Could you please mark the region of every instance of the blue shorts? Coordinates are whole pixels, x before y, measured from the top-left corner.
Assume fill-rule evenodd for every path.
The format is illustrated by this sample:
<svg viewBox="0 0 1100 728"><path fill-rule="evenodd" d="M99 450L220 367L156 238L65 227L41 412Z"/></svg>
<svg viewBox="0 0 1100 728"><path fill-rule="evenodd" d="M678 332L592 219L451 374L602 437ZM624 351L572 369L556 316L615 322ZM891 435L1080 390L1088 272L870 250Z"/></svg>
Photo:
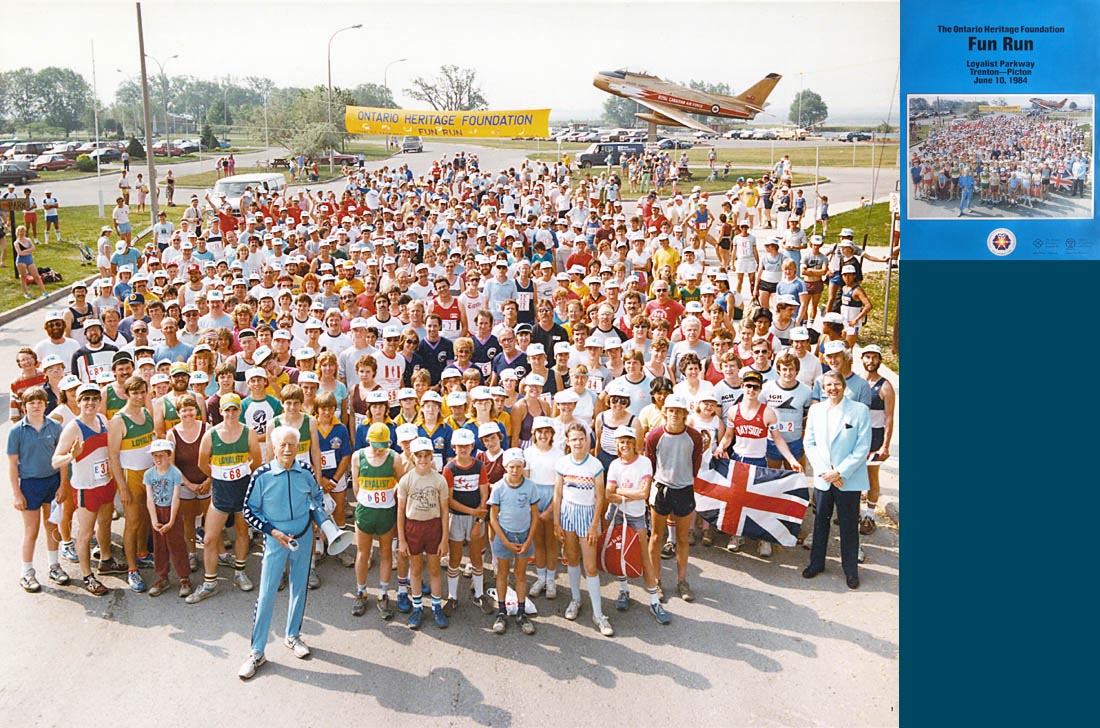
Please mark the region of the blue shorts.
<svg viewBox="0 0 1100 728"><path fill-rule="evenodd" d="M594 506L584 506L563 502L561 506L560 518L563 531L576 533L579 538L586 538L595 513Z"/></svg>
<svg viewBox="0 0 1100 728"><path fill-rule="evenodd" d="M250 483L250 476L233 481L227 481L215 479L211 480L212 506L220 512L230 514L238 513L242 511L247 490Z"/></svg>
<svg viewBox="0 0 1100 728"><path fill-rule="evenodd" d="M537 483L536 488L538 495L537 508L540 515L544 513L552 506L554 494L554 485L538 485Z"/></svg>
<svg viewBox="0 0 1100 728"><path fill-rule="evenodd" d="M767 460L776 461L782 461L786 460L770 438L767 443L767 451L766 456ZM804 454L804 449L801 437L793 441L788 441L787 444L796 460L800 460Z"/></svg>
<svg viewBox="0 0 1100 728"><path fill-rule="evenodd" d="M503 542L494 534L492 541L492 552L495 558L505 560L520 558L524 558L529 559L533 557L534 551L533 540L526 552L517 554L510 549L506 548ZM521 545L527 540L529 533L529 529L521 532L514 532L505 530L506 537L513 543Z"/></svg>
<svg viewBox="0 0 1100 728"><path fill-rule="evenodd" d="M60 484L60 473L41 478L20 478L19 483L20 490L26 501L26 511L38 510L54 499Z"/></svg>
<svg viewBox="0 0 1100 728"><path fill-rule="evenodd" d="M16 264L28 266L33 265L33 255L21 255L16 257Z"/></svg>
<svg viewBox="0 0 1100 728"><path fill-rule="evenodd" d="M731 454L731 459L740 462L750 465L767 468L767 458L765 457L759 458L738 456L737 454Z"/></svg>
<svg viewBox="0 0 1100 728"><path fill-rule="evenodd" d="M118 231L120 235L132 233L132 227L131 223L118 223Z"/></svg>

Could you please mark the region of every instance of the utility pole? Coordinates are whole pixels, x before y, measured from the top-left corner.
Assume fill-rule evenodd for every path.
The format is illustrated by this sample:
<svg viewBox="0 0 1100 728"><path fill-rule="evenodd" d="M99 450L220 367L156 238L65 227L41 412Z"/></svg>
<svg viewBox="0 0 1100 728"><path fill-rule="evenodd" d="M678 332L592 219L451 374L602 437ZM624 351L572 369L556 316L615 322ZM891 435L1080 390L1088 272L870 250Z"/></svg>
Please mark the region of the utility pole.
<svg viewBox="0 0 1100 728"><path fill-rule="evenodd" d="M150 204L151 224L154 224L158 216L158 202L156 169L152 147L152 120L149 95L141 9L141 3L137 1L136 6L138 33L144 116L146 135L146 154L150 188L154 192L150 196Z"/></svg>

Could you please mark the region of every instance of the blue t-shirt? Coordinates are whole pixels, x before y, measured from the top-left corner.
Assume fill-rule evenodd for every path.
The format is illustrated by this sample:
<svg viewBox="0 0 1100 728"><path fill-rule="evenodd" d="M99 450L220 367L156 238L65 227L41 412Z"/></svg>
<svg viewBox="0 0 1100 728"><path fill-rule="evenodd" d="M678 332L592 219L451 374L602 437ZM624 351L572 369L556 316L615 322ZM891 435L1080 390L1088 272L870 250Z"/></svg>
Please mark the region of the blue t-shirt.
<svg viewBox="0 0 1100 728"><path fill-rule="evenodd" d="M165 360L173 362L186 362L190 357L193 351L192 347L181 341L174 347L161 346L155 352L154 358L158 361Z"/></svg>
<svg viewBox="0 0 1100 728"><path fill-rule="evenodd" d="M154 505L164 507L171 506L175 491L183 482L182 472L175 466L170 464L166 472L162 473L154 466L145 471L142 481L153 497Z"/></svg>
<svg viewBox="0 0 1100 728"><path fill-rule="evenodd" d="M37 429L24 418L12 426L8 434L7 453L18 457L18 474L20 478L45 478L58 473L52 466L51 460L61 435L63 427L54 420L46 418L41 428Z"/></svg>
<svg viewBox="0 0 1100 728"><path fill-rule="evenodd" d="M346 426L336 422L326 434L322 432L320 425L318 425L318 443L322 461L322 475L327 478L332 479L335 474L340 461L352 454L352 443Z"/></svg>
<svg viewBox="0 0 1100 728"><path fill-rule="evenodd" d="M528 478L524 478L523 482L517 486L510 486L505 478L493 485L488 502L489 506L499 506L498 518L499 524L505 531L519 533L527 531L531 525L531 505L537 503L539 497L536 485Z"/></svg>
<svg viewBox="0 0 1100 728"><path fill-rule="evenodd" d="M114 253L110 259L110 263L118 267L125 265L131 265L136 272L139 267L139 263L141 259L141 254L136 248L129 248L123 253Z"/></svg>

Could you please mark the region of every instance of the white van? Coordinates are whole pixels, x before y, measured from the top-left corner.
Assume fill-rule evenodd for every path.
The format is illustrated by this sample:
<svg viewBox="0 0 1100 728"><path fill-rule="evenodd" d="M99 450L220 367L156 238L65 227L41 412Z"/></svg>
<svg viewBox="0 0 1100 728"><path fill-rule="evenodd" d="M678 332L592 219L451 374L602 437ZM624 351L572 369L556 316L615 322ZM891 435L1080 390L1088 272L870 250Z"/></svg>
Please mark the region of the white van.
<svg viewBox="0 0 1100 728"><path fill-rule="evenodd" d="M246 187L251 187L254 192L268 192L281 194L286 187L286 179L282 173L255 173L227 176L217 181L210 193L210 199L217 203L221 194L225 194L227 202L231 205L234 212L239 212L240 199Z"/></svg>

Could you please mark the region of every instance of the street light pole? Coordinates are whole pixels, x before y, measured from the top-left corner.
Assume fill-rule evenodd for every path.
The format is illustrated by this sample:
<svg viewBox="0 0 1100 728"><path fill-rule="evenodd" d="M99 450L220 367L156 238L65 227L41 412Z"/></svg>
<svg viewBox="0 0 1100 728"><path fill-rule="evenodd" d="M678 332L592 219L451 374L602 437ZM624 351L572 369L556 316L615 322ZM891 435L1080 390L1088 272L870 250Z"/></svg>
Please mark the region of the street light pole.
<svg viewBox="0 0 1100 728"><path fill-rule="evenodd" d="M265 134L265 147L270 147L269 137L268 116L268 103L269 91L265 89L264 98L264 112Z"/></svg>
<svg viewBox="0 0 1100 728"><path fill-rule="evenodd" d="M330 37L328 42L327 57L327 66L328 94L327 98L328 116L328 124L331 130L333 128L332 111L332 94L331 61L331 48L332 42L336 35L347 30L363 28L361 23L336 30ZM329 172L332 173L334 166L334 158L333 160L334 149L330 148L329 161Z"/></svg>
<svg viewBox="0 0 1100 728"><path fill-rule="evenodd" d="M407 58L401 58L390 62L386 65L384 71L383 84L384 88L388 91L389 90L387 81L388 75L388 69L393 65L399 63L404 62L408 60Z"/></svg>

